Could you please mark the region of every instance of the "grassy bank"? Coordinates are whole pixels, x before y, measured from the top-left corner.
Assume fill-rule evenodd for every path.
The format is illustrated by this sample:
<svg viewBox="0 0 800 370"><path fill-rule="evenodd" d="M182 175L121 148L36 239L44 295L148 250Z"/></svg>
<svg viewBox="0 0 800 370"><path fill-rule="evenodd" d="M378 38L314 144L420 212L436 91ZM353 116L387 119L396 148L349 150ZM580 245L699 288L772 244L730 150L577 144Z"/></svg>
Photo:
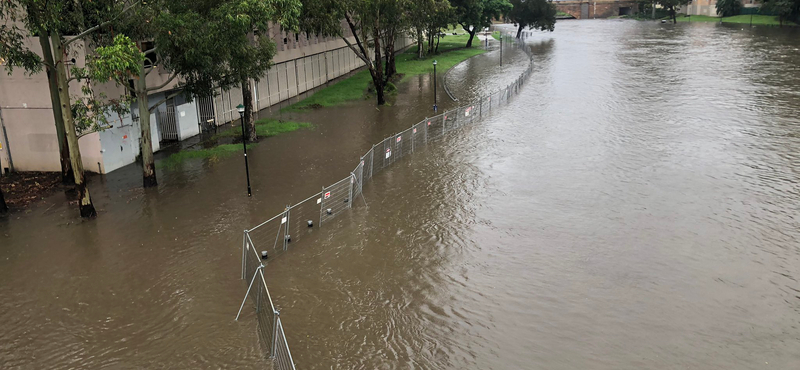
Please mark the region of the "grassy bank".
<svg viewBox="0 0 800 370"><path fill-rule="evenodd" d="M676 17L678 22L720 22L724 23L747 24L749 25L751 21L751 15L740 15L729 17L723 17L723 18L700 15L693 15L689 16ZM752 15L752 24L757 25L761 25L780 26L780 22L778 16L764 15ZM797 26L797 24L788 21L784 21L783 26Z"/></svg>
<svg viewBox="0 0 800 370"><path fill-rule="evenodd" d="M242 144L223 144L209 148L189 150L185 150L172 154L168 157L159 161L158 166L165 168L175 168L188 159L208 159L212 161L216 161L230 156L242 152ZM305 122L283 121L269 118L256 121L256 131L259 138L265 138L284 133L295 131L302 128L309 128L313 126L309 123ZM230 125L232 126L212 136L208 141L215 141L221 139L227 138L231 139L240 138L242 134L240 126L234 125ZM247 145L248 149L257 144L253 143Z"/></svg>
<svg viewBox="0 0 800 370"><path fill-rule="evenodd" d="M418 48L415 46L396 56L396 63L397 73L403 75L403 80L419 75L433 72L432 60L437 60L437 70L443 73L453 66L468 58L486 52L481 47L481 42L475 39L471 48L464 48L470 35L448 35L441 39L439 45L439 54L427 56L423 59L418 59ZM362 100L370 97L366 92L372 78L367 70L363 70L350 77L318 91L309 97L284 109L288 111L300 111L306 109L318 107L327 107L339 105L349 101Z"/></svg>
<svg viewBox="0 0 800 370"><path fill-rule="evenodd" d="M257 136L261 138L274 136L283 133L291 132L303 128L310 128L312 124L305 122L283 121L275 119L269 118L256 121L256 130ZM241 137L241 127L231 127L212 136L212 140L227 137Z"/></svg>
<svg viewBox="0 0 800 370"><path fill-rule="evenodd" d="M170 169L178 167L181 164L188 159L208 159L212 161L217 161L235 154L242 152L242 144L223 144L215 147L195 150L186 150L175 153L164 159L157 162L157 167ZM248 149L256 145L257 144L247 144Z"/></svg>

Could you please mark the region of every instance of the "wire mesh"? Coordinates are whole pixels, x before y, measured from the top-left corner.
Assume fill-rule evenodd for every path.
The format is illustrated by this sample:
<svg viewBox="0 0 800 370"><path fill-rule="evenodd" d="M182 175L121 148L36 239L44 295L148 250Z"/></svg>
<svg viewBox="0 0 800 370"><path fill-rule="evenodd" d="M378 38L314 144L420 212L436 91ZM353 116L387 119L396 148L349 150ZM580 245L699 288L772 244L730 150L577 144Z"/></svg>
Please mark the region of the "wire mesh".
<svg viewBox="0 0 800 370"><path fill-rule="evenodd" d="M320 215L320 226L324 224L327 221L337 216L343 211L351 207L352 201L352 186L354 182L353 176L349 176L327 187L323 188Z"/></svg>
<svg viewBox="0 0 800 370"><path fill-rule="evenodd" d="M292 206L289 211L288 228L288 238L286 238L287 245L295 243L314 231L315 228L319 226L318 223L322 193L318 193Z"/></svg>
<svg viewBox="0 0 800 370"><path fill-rule="evenodd" d="M294 370L296 369L288 346L282 324L279 315L278 316L276 322L276 328L277 326L274 360L274 369L279 370Z"/></svg>

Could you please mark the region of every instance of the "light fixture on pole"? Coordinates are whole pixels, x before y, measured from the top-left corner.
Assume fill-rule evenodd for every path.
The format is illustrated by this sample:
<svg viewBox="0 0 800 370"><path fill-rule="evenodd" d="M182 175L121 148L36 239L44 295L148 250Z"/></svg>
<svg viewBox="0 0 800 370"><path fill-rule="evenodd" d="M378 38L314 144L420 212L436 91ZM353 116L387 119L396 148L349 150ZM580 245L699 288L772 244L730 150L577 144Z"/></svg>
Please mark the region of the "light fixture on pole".
<svg viewBox="0 0 800 370"><path fill-rule="evenodd" d="M249 167L247 155L247 151L246 147L247 141L244 118L245 107L240 103L236 108L240 116L240 120L242 129L242 136L245 164L247 183L247 189L248 197L252 196L251 195L251 189L249 173Z"/></svg>
<svg viewBox="0 0 800 370"><path fill-rule="evenodd" d="M436 71L437 61L435 60L433 61L434 73L434 102L433 109L435 113L438 109L437 104L437 86Z"/></svg>

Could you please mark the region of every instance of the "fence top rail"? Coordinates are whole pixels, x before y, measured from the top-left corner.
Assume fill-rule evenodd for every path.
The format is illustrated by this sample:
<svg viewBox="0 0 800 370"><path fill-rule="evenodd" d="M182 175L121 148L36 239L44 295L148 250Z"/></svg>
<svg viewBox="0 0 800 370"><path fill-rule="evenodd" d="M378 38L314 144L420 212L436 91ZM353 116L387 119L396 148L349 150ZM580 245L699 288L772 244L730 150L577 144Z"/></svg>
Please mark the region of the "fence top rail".
<svg viewBox="0 0 800 370"><path fill-rule="evenodd" d="M265 221L250 229L246 230L247 233L251 232L281 216L286 212L282 212Z"/></svg>
<svg viewBox="0 0 800 370"><path fill-rule="evenodd" d="M322 192L319 192L315 194L295 204L290 207L290 209L292 209L316 197L318 197L322 195Z"/></svg>

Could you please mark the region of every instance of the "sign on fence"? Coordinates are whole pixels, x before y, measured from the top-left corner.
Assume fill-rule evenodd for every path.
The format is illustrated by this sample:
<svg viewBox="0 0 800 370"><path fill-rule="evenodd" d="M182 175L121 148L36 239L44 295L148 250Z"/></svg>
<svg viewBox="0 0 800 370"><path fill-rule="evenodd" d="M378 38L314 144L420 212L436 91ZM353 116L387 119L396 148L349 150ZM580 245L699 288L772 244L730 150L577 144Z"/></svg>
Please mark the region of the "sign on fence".
<svg viewBox="0 0 800 370"><path fill-rule="evenodd" d="M387 159L391 157L391 148L390 148L386 149L386 151L385 158Z"/></svg>
<svg viewBox="0 0 800 370"><path fill-rule="evenodd" d="M324 195L324 199L326 199L330 198L331 194L331 192L326 192Z"/></svg>

